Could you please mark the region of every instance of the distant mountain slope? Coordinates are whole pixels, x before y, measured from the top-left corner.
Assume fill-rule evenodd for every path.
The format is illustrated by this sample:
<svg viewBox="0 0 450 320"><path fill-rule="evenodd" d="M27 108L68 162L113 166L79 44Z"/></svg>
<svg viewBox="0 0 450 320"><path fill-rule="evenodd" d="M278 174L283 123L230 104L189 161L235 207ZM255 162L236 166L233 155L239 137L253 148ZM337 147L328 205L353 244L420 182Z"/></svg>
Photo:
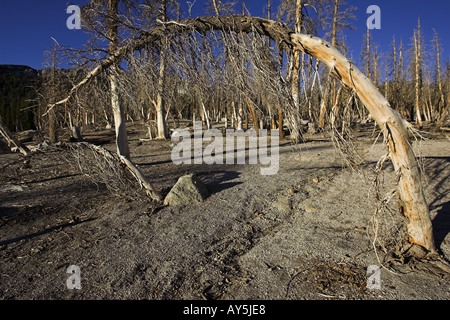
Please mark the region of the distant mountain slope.
<svg viewBox="0 0 450 320"><path fill-rule="evenodd" d="M21 65L0 65L0 115L7 126L11 131L16 131L34 129L33 112L31 99L34 99L35 93L33 88L38 82L41 72L30 67Z"/></svg>
<svg viewBox="0 0 450 320"><path fill-rule="evenodd" d="M0 74L6 73L15 74L21 74L33 76L37 76L39 75L39 71L32 68L28 66L22 65L1 65L0 63Z"/></svg>

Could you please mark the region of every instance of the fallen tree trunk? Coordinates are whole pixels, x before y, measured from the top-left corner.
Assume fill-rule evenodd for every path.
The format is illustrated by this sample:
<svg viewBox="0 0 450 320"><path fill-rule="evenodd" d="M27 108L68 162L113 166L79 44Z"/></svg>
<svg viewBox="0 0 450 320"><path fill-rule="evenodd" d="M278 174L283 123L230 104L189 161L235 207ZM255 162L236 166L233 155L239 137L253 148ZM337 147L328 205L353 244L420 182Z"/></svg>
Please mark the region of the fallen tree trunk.
<svg viewBox="0 0 450 320"><path fill-rule="evenodd" d="M81 82L72 89L67 98L50 106L50 109L59 104L67 102L78 89L101 72L120 60L129 53L142 49L150 43L158 41L163 35L186 33L194 31L205 32L220 30L227 32L254 32L271 38L281 48L288 50L298 49L312 56L325 63L344 85L354 90L383 131L386 142L389 146L391 159L399 177L399 196L402 203L402 211L407 220L407 228L411 243L417 244L432 252L436 250L434 242L432 226L428 206L425 199L419 170L416 158L409 142L409 134L408 130L412 128L410 124L403 120L398 112L392 109L387 101L370 80L336 49L329 43L321 39L307 35L295 33L288 27L278 22L250 16L232 15L228 16L211 16L188 19L178 22L173 21L165 22L160 21L160 26L144 33L126 45L115 50L107 59L103 61Z"/></svg>
<svg viewBox="0 0 450 320"><path fill-rule="evenodd" d="M162 197L145 177L132 161L127 158L127 157L115 154L99 146L94 145L86 142L81 142L76 144L82 147L92 150L102 156L114 162L119 162L123 163L138 182L146 191L147 194L154 200L160 203L163 199ZM59 145L64 147L64 143L60 143Z"/></svg>
<svg viewBox="0 0 450 320"><path fill-rule="evenodd" d="M0 115L0 134L5 140L10 148L10 150L12 145L16 147L24 156L27 156L29 152L28 148L20 143L20 141L19 141L12 136L9 130L3 122L3 121Z"/></svg>

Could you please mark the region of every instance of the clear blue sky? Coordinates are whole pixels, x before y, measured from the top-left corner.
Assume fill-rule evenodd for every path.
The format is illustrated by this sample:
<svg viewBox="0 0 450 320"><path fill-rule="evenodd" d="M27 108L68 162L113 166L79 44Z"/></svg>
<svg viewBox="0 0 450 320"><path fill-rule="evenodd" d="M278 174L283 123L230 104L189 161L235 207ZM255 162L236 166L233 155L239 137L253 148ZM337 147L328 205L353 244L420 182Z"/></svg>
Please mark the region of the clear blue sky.
<svg viewBox="0 0 450 320"><path fill-rule="evenodd" d="M85 42L86 36L83 31L67 30L66 21L69 16L66 12L68 1L60 0L0 0L0 64L21 64L30 66L37 69L41 69L43 65L43 52L53 46L52 37L61 44L79 47ZM348 4L358 7L355 24L358 30L347 32L347 43L355 61L358 60L363 34L366 30L366 21L368 17L366 10L369 5L378 5L381 9L382 26L380 30L372 30L373 37L382 52L388 51L394 34L399 42L401 38L407 48L410 44L413 30L417 25L417 20L420 16L426 43L430 47L432 38L432 28L436 29L440 36L444 50L444 60L450 56L450 20L448 16L450 12L450 0L347 0ZM261 16L267 0L247 0L246 4L252 14L256 16ZM197 0L193 10L194 14L201 13L205 6L205 0ZM82 5L88 0L71 0L72 4ZM274 8L280 0L272 0ZM185 4L187 0L181 0L180 3Z"/></svg>

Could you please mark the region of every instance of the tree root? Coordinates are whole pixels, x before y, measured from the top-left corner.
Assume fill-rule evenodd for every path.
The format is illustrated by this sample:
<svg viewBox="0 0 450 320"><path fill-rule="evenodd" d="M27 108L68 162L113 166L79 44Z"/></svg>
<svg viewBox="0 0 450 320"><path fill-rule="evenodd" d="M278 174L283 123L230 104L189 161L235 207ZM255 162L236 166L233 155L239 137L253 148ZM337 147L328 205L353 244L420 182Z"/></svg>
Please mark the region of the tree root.
<svg viewBox="0 0 450 320"><path fill-rule="evenodd" d="M441 279L450 280L450 263L444 256L436 252L430 252L418 245L409 243L405 241L386 254L384 261L384 264L397 272L405 274L413 272L421 273L427 276L430 276Z"/></svg>

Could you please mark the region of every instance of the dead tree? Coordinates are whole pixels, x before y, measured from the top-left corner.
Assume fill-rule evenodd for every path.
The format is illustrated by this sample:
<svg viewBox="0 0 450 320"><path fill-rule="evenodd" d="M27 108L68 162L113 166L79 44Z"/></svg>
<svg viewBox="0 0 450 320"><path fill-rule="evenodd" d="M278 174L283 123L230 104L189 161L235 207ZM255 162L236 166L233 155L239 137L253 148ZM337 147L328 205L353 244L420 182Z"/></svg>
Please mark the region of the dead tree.
<svg viewBox="0 0 450 320"><path fill-rule="evenodd" d="M130 151L128 142L125 117L122 106L120 102L117 73L118 64L116 62L110 66L110 79L111 101L115 124L116 136L116 142L118 154L128 159L130 158ZM109 52L111 53L117 50L119 44L118 31L118 26L117 22L118 18L118 10L119 0L108 0L109 12L108 22L109 36Z"/></svg>
<svg viewBox="0 0 450 320"><path fill-rule="evenodd" d="M438 104L440 107L438 111L438 117L441 121L445 120L444 113L444 111L446 107L446 99L444 94L442 77L441 72L441 52L439 39L438 34L436 30L434 30L434 44L436 52L435 59L435 77L437 78L437 82L439 94L439 100Z"/></svg>
<svg viewBox="0 0 450 320"><path fill-rule="evenodd" d="M179 21L168 21L149 31L145 32L138 38L112 52L108 58L100 63L83 81L72 89L71 94L102 71L121 60L124 56L160 39L166 34L178 34L195 30L199 32L209 32L213 30L224 30L248 33L254 32L268 36L274 41L288 50L296 48L318 59L326 64L347 88L354 90L382 130L390 151L390 155L399 180L398 192L402 205L402 213L406 218L407 230L410 242L421 246L432 252L436 252L431 221L421 182L421 177L416 158L409 142L412 126L401 117L399 113L391 108L388 102L369 79L335 48L329 43L319 38L307 35L295 33L289 28L283 24L261 18L237 15L219 17L213 16L201 17ZM64 103L60 101L52 106Z"/></svg>
<svg viewBox="0 0 450 320"><path fill-rule="evenodd" d="M418 29L414 31L414 60L415 82L415 97L416 119L416 123L420 126L422 126L422 112L421 108L422 100L422 36L421 31L420 20L419 18L418 25Z"/></svg>
<svg viewBox="0 0 450 320"><path fill-rule="evenodd" d="M166 79L166 73L167 47L167 39L162 36L161 41L160 58L159 69L158 90L156 102L156 119L157 125L158 139L167 139L167 133L165 111L165 101L163 95ZM161 7L161 21L166 23L167 19L167 0L162 0Z"/></svg>

